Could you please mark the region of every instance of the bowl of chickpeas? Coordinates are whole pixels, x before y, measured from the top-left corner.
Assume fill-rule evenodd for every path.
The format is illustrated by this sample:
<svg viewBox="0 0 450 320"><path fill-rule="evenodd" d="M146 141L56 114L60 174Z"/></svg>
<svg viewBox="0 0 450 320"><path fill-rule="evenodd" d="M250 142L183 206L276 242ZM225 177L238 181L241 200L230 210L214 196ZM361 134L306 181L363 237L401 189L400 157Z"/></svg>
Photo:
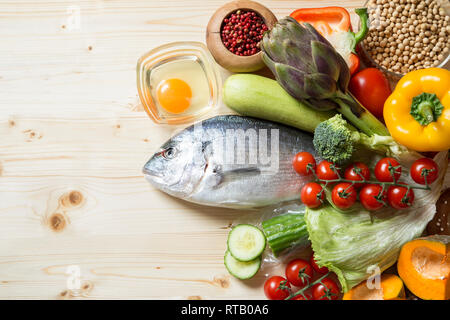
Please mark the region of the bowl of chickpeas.
<svg viewBox="0 0 450 320"><path fill-rule="evenodd" d="M361 43L359 49L362 60L368 66L377 67L383 71L392 83L396 83L404 74L414 70L433 67L437 67L449 69L450 65L450 2L446 0L370 0L364 5L368 8L370 25L368 35Z"/></svg>

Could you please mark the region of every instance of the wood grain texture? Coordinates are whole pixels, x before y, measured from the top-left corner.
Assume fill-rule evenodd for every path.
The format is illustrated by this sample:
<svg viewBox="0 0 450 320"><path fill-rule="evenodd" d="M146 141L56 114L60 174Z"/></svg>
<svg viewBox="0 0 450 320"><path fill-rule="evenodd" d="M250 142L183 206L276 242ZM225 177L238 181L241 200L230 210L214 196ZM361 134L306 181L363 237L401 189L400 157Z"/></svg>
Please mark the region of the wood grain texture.
<svg viewBox="0 0 450 320"><path fill-rule="evenodd" d="M183 40L204 41L206 25L210 16L225 1L90 1L0 1L0 8L0 145L0 299L26 298L63 299L79 298L136 299L178 298L183 299L244 299L263 298L261 286L263 274L248 282L241 282L229 277L223 265L226 237L230 223L245 212L202 207L174 199L153 189L142 177L141 168L147 159L177 128L154 125L142 110L136 90L135 69L137 59L148 50L163 43ZM317 1L260 1L273 10L278 17L289 14L295 8L317 6ZM68 289L69 272L78 267L81 274L81 289ZM364 1L320 1L320 5L342 5L353 8L361 5ZM218 113L230 112L223 105Z"/></svg>

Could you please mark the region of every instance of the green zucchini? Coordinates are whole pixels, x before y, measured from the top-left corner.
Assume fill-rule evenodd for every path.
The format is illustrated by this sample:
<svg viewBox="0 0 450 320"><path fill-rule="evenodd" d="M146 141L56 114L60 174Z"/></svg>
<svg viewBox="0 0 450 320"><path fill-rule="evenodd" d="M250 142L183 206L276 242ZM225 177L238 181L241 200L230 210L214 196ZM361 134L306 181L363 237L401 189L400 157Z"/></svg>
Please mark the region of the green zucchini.
<svg viewBox="0 0 450 320"><path fill-rule="evenodd" d="M223 88L223 98L226 105L235 111L243 115L264 119L292 126L308 132L314 132L315 127L321 122L330 118L337 113L334 111L318 111L297 100L288 94L276 81L269 78L251 74L238 74L228 77Z"/></svg>

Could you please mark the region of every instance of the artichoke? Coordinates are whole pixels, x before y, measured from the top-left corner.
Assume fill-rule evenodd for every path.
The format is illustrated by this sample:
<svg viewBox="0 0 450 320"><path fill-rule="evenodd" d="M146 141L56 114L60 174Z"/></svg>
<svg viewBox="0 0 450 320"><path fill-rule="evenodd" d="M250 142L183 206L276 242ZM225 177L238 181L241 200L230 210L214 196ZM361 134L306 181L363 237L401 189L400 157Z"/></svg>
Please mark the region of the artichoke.
<svg viewBox="0 0 450 320"><path fill-rule="evenodd" d="M279 83L290 95L311 107L320 110L336 109L341 113L355 126L363 132L370 136L376 134L385 136L389 134L385 126L374 116L369 112L349 93L347 89L350 78L350 72L344 59L333 47L314 27L307 23L301 24L291 17L284 17L271 30L265 33L261 43L262 57L263 61L271 70Z"/></svg>

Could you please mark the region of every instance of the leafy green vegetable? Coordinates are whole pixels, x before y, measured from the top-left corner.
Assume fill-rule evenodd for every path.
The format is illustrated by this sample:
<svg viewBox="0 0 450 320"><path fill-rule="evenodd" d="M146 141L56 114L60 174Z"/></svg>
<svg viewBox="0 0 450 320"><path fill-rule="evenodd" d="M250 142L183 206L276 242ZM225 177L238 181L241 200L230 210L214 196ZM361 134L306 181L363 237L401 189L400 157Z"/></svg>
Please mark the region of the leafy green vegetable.
<svg viewBox="0 0 450 320"><path fill-rule="evenodd" d="M338 164L344 164L350 160L357 146L366 148L366 149L397 158L407 158L416 157L417 153L399 144L390 136L382 136L375 134L370 137L363 133L359 132L347 123L339 113L331 118L319 124L314 131L314 138L313 143L318 156L331 162Z"/></svg>

